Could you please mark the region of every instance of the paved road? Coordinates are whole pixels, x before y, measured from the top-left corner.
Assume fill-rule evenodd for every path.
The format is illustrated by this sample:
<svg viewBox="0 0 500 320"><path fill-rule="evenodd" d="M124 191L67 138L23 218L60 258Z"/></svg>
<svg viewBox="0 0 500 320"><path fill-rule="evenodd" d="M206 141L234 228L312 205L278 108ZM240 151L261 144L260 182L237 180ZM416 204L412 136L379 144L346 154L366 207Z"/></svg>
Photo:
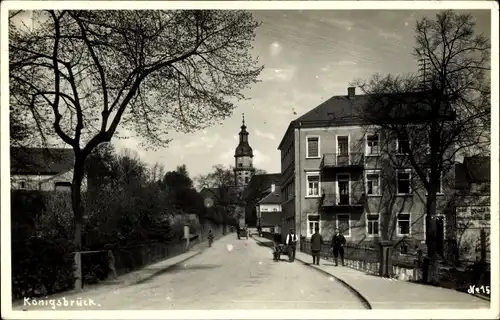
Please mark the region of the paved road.
<svg viewBox="0 0 500 320"><path fill-rule="evenodd" d="M237 240L236 235L232 234L218 240L212 247L183 264L175 267L145 282L106 293L82 293L82 299L91 298L101 306L95 310L123 310L132 309L157 310L168 309L172 310L199 309L350 309L363 309L364 307L357 297L332 278L297 261L293 263L272 261L271 249L262 246L252 239Z"/></svg>

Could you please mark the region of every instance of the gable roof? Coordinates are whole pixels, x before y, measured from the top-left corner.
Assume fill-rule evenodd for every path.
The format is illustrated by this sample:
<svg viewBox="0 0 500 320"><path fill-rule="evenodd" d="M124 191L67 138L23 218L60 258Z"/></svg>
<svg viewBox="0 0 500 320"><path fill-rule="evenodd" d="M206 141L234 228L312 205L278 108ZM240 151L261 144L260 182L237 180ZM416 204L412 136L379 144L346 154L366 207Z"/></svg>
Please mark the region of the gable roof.
<svg viewBox="0 0 500 320"><path fill-rule="evenodd" d="M259 204L280 204L281 202L281 195L280 188L281 187L277 186L275 187L275 191L270 193L265 197L261 200L260 199Z"/></svg>
<svg viewBox="0 0 500 320"><path fill-rule="evenodd" d="M74 165L74 153L72 149L62 148L11 148L11 153L10 158L11 162L11 166L10 170L11 174L58 174L72 170Z"/></svg>

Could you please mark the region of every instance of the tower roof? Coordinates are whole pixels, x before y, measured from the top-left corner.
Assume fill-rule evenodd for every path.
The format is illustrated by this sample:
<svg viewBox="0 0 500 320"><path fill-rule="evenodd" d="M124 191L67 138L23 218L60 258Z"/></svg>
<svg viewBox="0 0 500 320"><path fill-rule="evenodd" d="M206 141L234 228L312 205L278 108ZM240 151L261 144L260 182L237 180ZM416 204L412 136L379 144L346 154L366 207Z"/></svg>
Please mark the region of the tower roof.
<svg viewBox="0 0 500 320"><path fill-rule="evenodd" d="M242 124L240 133L239 134L239 143L235 151L235 157L248 156L253 157L253 151L248 142L248 137L249 133L246 131L246 127L245 123L244 114L243 115Z"/></svg>

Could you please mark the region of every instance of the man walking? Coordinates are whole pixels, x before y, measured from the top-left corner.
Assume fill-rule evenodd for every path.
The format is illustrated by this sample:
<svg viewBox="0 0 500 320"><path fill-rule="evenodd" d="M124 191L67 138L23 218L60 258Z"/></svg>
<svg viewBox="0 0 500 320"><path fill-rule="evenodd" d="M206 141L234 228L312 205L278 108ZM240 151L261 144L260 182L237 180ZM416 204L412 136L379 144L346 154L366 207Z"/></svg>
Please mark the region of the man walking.
<svg viewBox="0 0 500 320"><path fill-rule="evenodd" d="M297 236L294 229L290 229L290 233L288 234L286 238L285 243L288 247L289 256L290 262L294 262L296 250Z"/></svg>
<svg viewBox="0 0 500 320"><path fill-rule="evenodd" d="M313 264L315 265L319 265L320 255L321 250L323 243L323 239L319 232L319 228L317 225L315 228L315 232L311 237L311 249L313 260Z"/></svg>
<svg viewBox="0 0 500 320"><path fill-rule="evenodd" d="M340 233L338 228L336 229L335 230L335 234L332 239L331 244L333 248L333 252L335 259L335 265L338 266L338 259L339 253L341 258L342 266L344 266L344 245L346 244L346 240L344 236Z"/></svg>

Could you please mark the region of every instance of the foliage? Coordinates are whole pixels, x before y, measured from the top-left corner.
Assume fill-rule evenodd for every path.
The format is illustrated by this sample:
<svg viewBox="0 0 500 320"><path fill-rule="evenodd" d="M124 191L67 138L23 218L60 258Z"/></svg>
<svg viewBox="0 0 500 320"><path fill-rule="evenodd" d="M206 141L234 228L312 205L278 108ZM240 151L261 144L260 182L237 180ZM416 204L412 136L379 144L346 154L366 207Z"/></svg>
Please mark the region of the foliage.
<svg viewBox="0 0 500 320"><path fill-rule="evenodd" d="M74 217L76 251L80 251L82 244L82 227L84 223L84 209L81 190L86 159L101 143L109 142L117 132L119 125L135 132L151 146L163 146L168 144L168 130L188 132L204 128L232 114L236 100L245 98L241 92L255 82L262 69L253 58L250 50L258 23L254 21L251 13L245 11L151 10L132 11L128 10L48 10L31 12L31 26L27 29L23 23L23 12L12 13L9 17L9 68L10 102L23 124L37 128L41 142L56 137L74 149L75 159L71 192ZM122 163L122 169L135 170ZM76 266L79 274L81 266ZM136 177L128 177L137 181Z"/></svg>
<svg viewBox="0 0 500 320"><path fill-rule="evenodd" d="M49 237L45 238L37 237L32 237L23 239L12 240L12 275L13 298L19 298L31 296L40 296L44 294L51 294L58 291L70 289L73 281L73 256L67 253L72 252L72 245L70 241L60 238Z"/></svg>
<svg viewBox="0 0 500 320"><path fill-rule="evenodd" d="M200 195L194 189L185 166L181 166L176 170L168 172L162 177L157 176L157 180L152 180L151 168L140 160L135 153L126 150L117 154L111 145L103 144L89 156L87 164L87 188L83 200L87 208L83 231L83 250L103 250L112 247L123 261L117 261L117 266L124 271L141 266L148 261L153 261L182 251L183 227L187 224L194 235L201 231L199 216L203 214L203 206ZM70 192L12 191L12 220L13 288L15 297L28 296L60 291L71 288L72 275L73 247L71 243L74 237ZM83 254L83 273L85 282L103 280L107 275L106 254L98 253ZM155 247L161 247L163 256L159 257L151 249ZM148 254L141 260L143 250ZM50 273L46 270L58 270ZM188 196L192 196L190 203Z"/></svg>
<svg viewBox="0 0 500 320"><path fill-rule="evenodd" d="M354 84L360 87L364 93L369 94L370 108L358 110L359 117L370 125L376 126L393 138L404 139L408 141L402 145L407 160L426 192L426 242L431 265L429 272L429 282L435 282L437 278L436 229L435 217L437 201L436 196L441 178L454 168L455 156L470 152L489 152L490 144L489 138L490 118L491 111L488 78L490 50L488 39L483 35L474 35L475 22L470 14L459 14L453 11L445 11L437 14L435 21L425 18L416 23L414 56L426 62L427 66L420 74L375 76L368 81L357 80Z"/></svg>

